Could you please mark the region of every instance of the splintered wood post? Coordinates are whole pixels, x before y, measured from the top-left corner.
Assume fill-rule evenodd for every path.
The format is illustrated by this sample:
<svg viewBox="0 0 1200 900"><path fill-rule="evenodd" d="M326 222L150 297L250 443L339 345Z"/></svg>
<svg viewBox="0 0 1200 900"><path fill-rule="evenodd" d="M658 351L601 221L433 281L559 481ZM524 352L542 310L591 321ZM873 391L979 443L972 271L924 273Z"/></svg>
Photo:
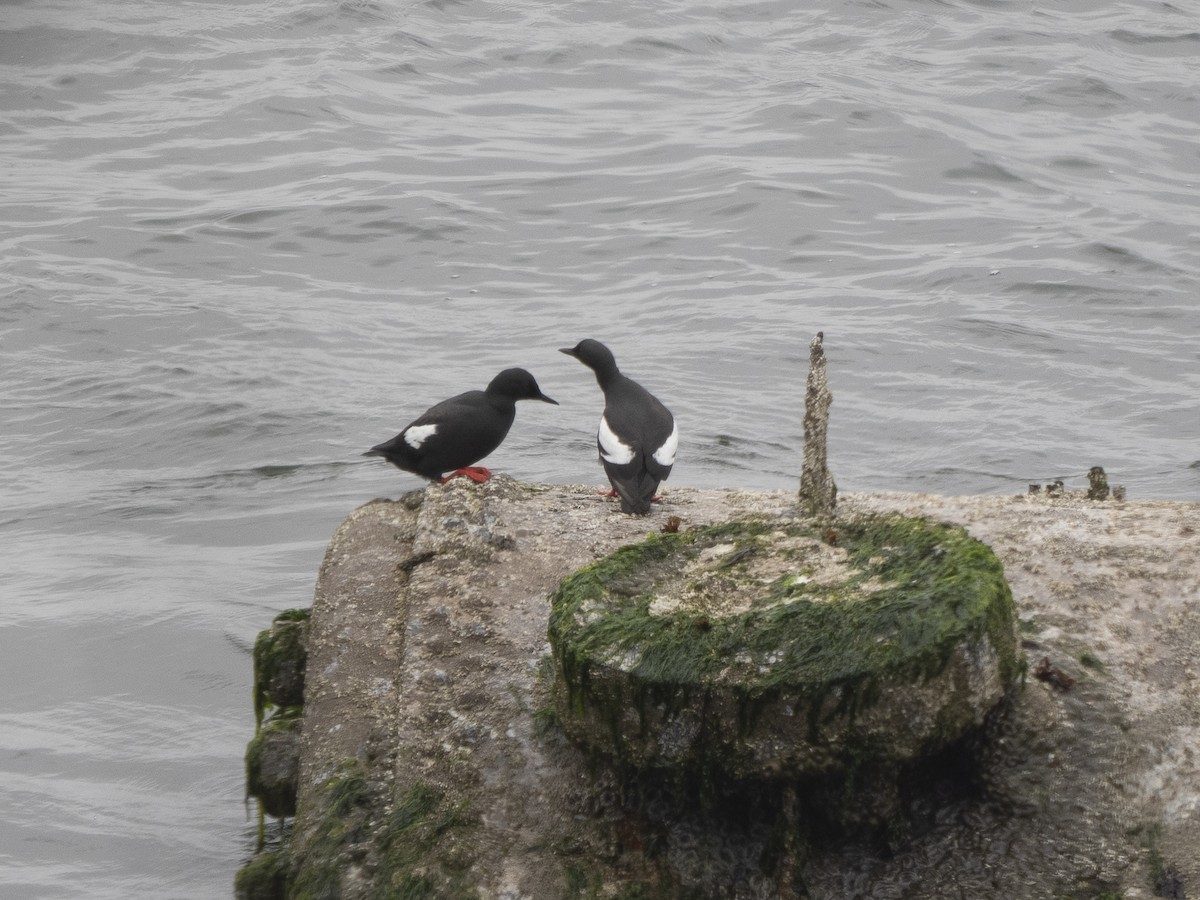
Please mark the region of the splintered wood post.
<svg viewBox="0 0 1200 900"><path fill-rule="evenodd" d="M806 388L804 424L804 457L799 492L799 504L801 512L813 517L829 517L835 513L837 488L827 464L827 429L832 396L828 386L825 355L823 349L823 332L818 332L810 344L810 365Z"/></svg>

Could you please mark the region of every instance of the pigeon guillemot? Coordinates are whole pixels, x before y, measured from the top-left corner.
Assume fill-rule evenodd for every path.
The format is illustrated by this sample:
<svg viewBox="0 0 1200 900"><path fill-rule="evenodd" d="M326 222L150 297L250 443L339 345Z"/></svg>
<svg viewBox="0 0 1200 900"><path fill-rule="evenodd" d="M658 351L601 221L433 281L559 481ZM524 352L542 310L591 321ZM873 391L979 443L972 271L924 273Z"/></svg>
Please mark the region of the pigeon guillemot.
<svg viewBox="0 0 1200 900"><path fill-rule="evenodd" d="M636 382L620 373L612 353L604 344L586 338L573 348L564 348L559 351L575 358L593 370L605 397L605 407L599 425L597 440L600 459L616 496L620 497L622 512L646 515L659 484L668 477L675 459L678 437L673 416L661 402Z"/></svg>
<svg viewBox="0 0 1200 900"><path fill-rule="evenodd" d="M468 391L434 405L393 438L366 451L363 456L381 456L399 468L442 484L459 473L481 483L486 482L492 474L487 468L471 465L495 450L505 438L515 418L515 404L517 400L534 399L557 405L557 401L543 394L532 374L522 368L511 368L500 372L483 391ZM442 477L448 470L453 474Z"/></svg>

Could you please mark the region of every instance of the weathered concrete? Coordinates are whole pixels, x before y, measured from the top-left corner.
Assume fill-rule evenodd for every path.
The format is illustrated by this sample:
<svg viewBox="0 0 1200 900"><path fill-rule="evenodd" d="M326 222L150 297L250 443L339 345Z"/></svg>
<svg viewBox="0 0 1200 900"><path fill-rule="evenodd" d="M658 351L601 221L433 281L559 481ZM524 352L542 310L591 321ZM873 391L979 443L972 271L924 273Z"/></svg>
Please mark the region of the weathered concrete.
<svg viewBox="0 0 1200 900"><path fill-rule="evenodd" d="M623 516L591 487L519 484L500 475L483 487L459 479L397 502L375 501L355 511L336 533L320 573L311 625L291 896L374 897L384 884L398 896L531 898L702 895L716 897L1093 897L1112 890L1131 900L1159 896L1193 896L1200 882L1200 505L1088 501L1080 496L947 498L921 495L842 495L843 510L896 511L959 523L993 548L1005 565L1031 653L1076 679L1069 691L1032 677L1007 714L995 722L984 754L984 798L909 797L914 828L884 846L817 842L801 853L790 834L771 833L750 814L718 821L701 810L676 815L669 785L644 785L639 797L622 796L605 770L590 763L555 727L546 672L548 595L565 575L678 516L684 528L734 518L792 516L796 493L672 490L651 519ZM807 814L785 796L779 801L791 823L803 823Z"/></svg>
<svg viewBox="0 0 1200 900"><path fill-rule="evenodd" d="M336 866L339 880L348 886L365 880L359 871L362 856L349 847L330 847L328 812L343 796L332 789L352 772L370 783L377 804L386 798L392 774L379 761L389 759L395 751L395 718L400 699L398 683L404 645L405 585L420 501L418 494L400 502L376 501L356 509L334 534L319 572L309 628L298 798L298 813L291 840L294 879L320 882Z"/></svg>
<svg viewBox="0 0 1200 900"><path fill-rule="evenodd" d="M827 365L823 347L823 333L819 331L810 344L810 367L806 382L804 426L804 453L799 492L799 507L805 514L816 517L832 516L836 509L837 489L833 476L828 467L827 440L832 394L828 384Z"/></svg>

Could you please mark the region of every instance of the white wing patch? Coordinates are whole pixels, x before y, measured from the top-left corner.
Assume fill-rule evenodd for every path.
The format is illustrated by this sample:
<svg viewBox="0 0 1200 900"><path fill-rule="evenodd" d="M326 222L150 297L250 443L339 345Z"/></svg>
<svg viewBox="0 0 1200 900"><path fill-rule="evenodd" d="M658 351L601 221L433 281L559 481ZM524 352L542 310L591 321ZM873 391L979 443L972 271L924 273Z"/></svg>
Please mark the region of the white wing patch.
<svg viewBox="0 0 1200 900"><path fill-rule="evenodd" d="M633 448L623 443L610 427L605 417L602 417L599 427L598 438L602 458L609 463L616 465L624 465L630 463L634 457L634 452Z"/></svg>
<svg viewBox="0 0 1200 900"><path fill-rule="evenodd" d="M414 449L420 449L426 440L437 433L438 424L428 424L409 427L404 433L404 439L407 444Z"/></svg>
<svg viewBox="0 0 1200 900"><path fill-rule="evenodd" d="M653 453L653 457L656 462L663 466L668 467L673 465L675 459L678 443L678 435L677 426L673 425L672 431L662 445Z"/></svg>

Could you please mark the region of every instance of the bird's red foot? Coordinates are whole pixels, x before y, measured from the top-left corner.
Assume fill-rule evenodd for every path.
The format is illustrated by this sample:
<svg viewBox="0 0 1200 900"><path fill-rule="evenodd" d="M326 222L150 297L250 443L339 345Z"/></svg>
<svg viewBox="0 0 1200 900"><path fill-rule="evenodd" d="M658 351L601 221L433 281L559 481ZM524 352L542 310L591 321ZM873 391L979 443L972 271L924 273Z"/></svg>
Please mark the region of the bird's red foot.
<svg viewBox="0 0 1200 900"><path fill-rule="evenodd" d="M470 466L457 469L452 472L448 475L438 479L438 483L444 484L456 476L461 476L466 477L480 484L486 483L492 475L491 471L485 467Z"/></svg>
<svg viewBox="0 0 1200 900"><path fill-rule="evenodd" d="M651 498L651 502L661 503L663 499L661 495L657 495Z"/></svg>

